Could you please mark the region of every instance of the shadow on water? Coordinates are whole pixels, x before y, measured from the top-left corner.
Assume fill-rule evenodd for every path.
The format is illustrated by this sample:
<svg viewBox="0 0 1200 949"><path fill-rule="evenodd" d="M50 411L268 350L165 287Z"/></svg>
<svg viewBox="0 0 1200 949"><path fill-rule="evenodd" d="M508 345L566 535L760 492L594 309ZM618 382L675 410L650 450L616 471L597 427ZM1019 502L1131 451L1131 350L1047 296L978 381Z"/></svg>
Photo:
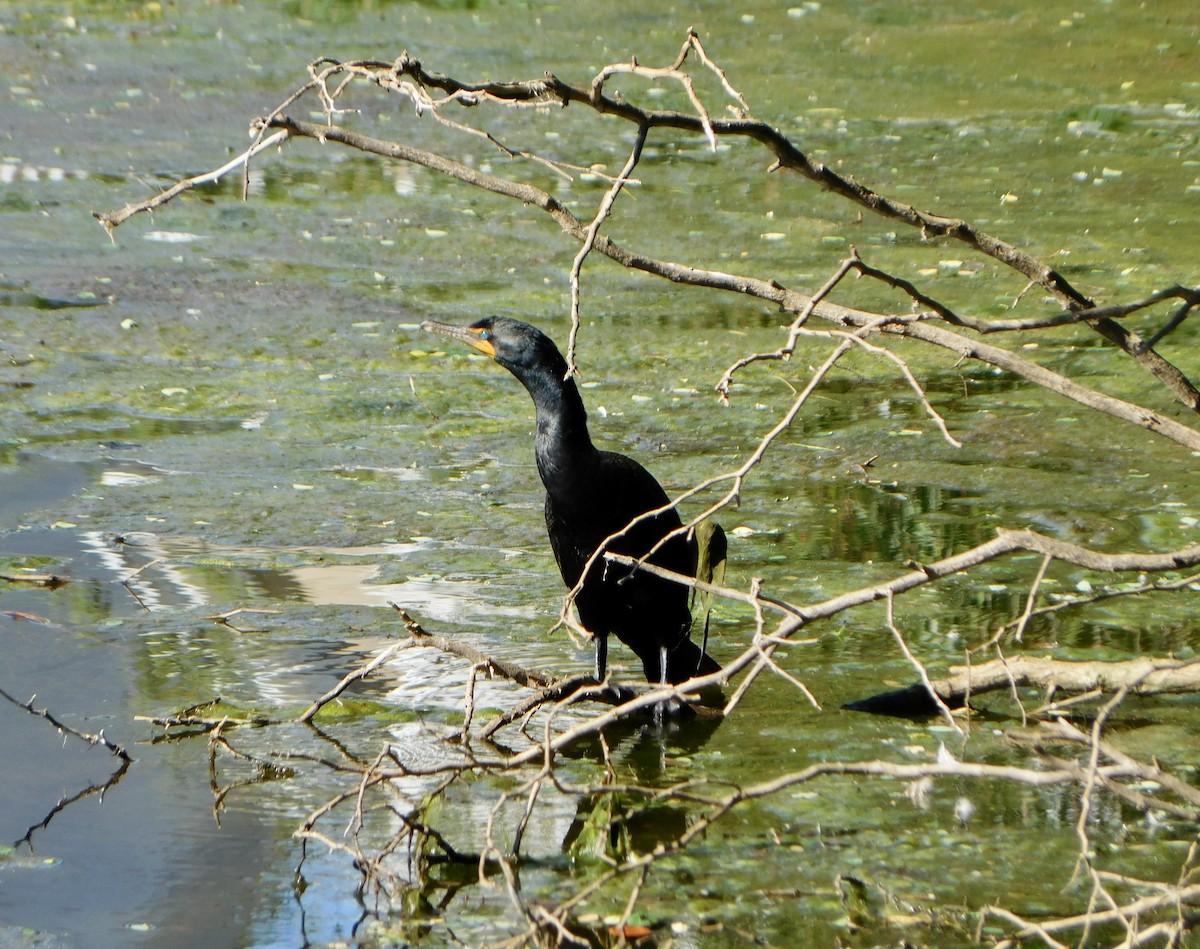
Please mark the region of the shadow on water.
<svg viewBox="0 0 1200 949"><path fill-rule="evenodd" d="M56 310L72 308L86 308L106 305L104 301L96 300L73 300L44 296L32 291L10 286L0 283L0 307L27 307L37 310Z"/></svg>
<svg viewBox="0 0 1200 949"><path fill-rule="evenodd" d="M34 445L58 446L77 441L92 442L109 451L131 451L161 438L235 431L256 424L253 419L214 419L125 415L111 406L72 409L60 409L40 415L33 415L32 420L41 423L42 433L29 439L25 450ZM0 451L0 462L10 461Z"/></svg>

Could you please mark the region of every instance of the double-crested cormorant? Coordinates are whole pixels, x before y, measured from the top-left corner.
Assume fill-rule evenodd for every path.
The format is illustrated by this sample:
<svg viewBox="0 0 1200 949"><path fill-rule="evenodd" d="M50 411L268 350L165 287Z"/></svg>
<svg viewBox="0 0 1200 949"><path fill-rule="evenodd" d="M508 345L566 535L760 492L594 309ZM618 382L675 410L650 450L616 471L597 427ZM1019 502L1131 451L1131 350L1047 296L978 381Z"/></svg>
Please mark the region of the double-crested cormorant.
<svg viewBox="0 0 1200 949"><path fill-rule="evenodd" d="M585 407L564 359L552 340L530 324L503 317L486 317L465 328L425 321L422 328L466 342L510 371L526 387L536 406L536 462L546 492L545 519L551 544L565 584L575 587L588 560L606 538L625 529L636 517L669 504L665 491L646 469L628 456L595 448L589 437ZM650 574L598 560L590 569L575 602L579 620L595 637L597 679L602 681L606 673L607 635L613 633L640 657L647 681L679 683L693 676L719 671L719 667L690 637L689 587ZM682 527L677 510L669 508L638 523L606 547L611 552L641 559L672 530ZM694 539L678 533L647 559L650 564L688 576L696 576L697 545Z"/></svg>

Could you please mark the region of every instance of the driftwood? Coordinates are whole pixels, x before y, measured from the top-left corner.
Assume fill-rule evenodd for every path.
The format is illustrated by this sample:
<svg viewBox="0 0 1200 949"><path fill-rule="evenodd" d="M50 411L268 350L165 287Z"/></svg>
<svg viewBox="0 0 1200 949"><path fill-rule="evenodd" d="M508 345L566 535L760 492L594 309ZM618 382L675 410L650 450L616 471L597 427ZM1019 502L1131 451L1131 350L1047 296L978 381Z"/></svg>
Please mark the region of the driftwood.
<svg viewBox="0 0 1200 949"><path fill-rule="evenodd" d="M1142 695L1200 692L1200 660L1173 660L1154 658L1140 658L1124 661L1067 661L1019 654L1011 658L991 660L982 664L951 667L949 677L931 681L932 687L944 704L951 709L964 708L972 696L996 690L1032 687L1044 691L1047 702L1058 692L1099 695L1123 690L1129 694ZM925 684L918 683L903 689L891 691L846 704L846 709L889 715L918 717L937 714L939 709Z"/></svg>

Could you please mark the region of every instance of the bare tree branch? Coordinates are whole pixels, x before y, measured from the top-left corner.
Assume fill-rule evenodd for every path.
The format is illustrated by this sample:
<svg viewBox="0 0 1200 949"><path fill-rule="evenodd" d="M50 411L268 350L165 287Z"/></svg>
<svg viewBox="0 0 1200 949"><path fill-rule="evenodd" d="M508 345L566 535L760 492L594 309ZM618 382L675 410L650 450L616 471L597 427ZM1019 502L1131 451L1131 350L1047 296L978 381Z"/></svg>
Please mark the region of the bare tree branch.
<svg viewBox="0 0 1200 949"><path fill-rule="evenodd" d="M1081 662L1013 653L1032 619L1067 607L1083 610L1107 598L1189 589L1200 574L1139 581L1119 589L1038 606L1046 574L1055 562L1105 573L1170 573L1200 566L1200 544L1164 552L1102 551L1060 541L1029 530L1000 530L994 539L926 564L908 564L889 578L802 605L755 577L736 587L703 583L605 551L610 536L586 569L644 570L728 599L753 612L753 623L719 672L671 687L625 690L578 675L561 680L484 654L450 637L432 636L401 610L408 636L360 664L293 720L311 725L319 710L409 647L436 647L464 659L463 724L423 723L442 756L419 756L401 741L387 740L375 754L241 751L227 736L237 724L282 724L257 718L231 719L198 705L158 724L207 732L216 812L228 797L287 768L318 768L351 783L311 812L296 833L303 846L318 841L350 862L361 876L360 891L394 901L436 861L475 863L480 883L506 895L519 920L511 943L588 944L574 911L588 899L611 899L614 881L630 887L617 906L620 939L656 870L742 806L825 779L844 777L912 782L924 789L946 779L1079 789L1078 866L1088 887L1086 912L1030 922L1015 906L983 907L978 922L1004 922L1011 942L1035 938L1047 945L1090 944L1101 926L1114 926L1124 945L1179 942L1196 917L1195 848L1167 880L1145 882L1113 870L1094 848L1092 818L1104 794L1146 813L1194 820L1200 791L1156 762L1115 749L1104 733L1111 715L1133 697L1200 690L1200 662L1140 656L1124 662ZM1199 453L1200 431L1154 408L1116 398L978 337L1000 333L1029 334L1084 323L1154 377L1184 406L1200 412L1200 395L1191 381L1155 351L1200 304L1200 290L1174 284L1126 303L1096 303L1043 261L955 216L930 214L876 192L801 151L780 131L752 117L748 103L690 30L674 63L651 67L631 58L602 67L587 84L570 84L550 74L530 81L473 83L429 71L406 53L391 61L318 59L309 64L307 80L252 127L252 145L230 163L99 219L109 234L127 218L240 168L270 147L301 138L419 165L456 181L540 209L576 246L571 267L570 372L586 298L583 268L596 252L624 267L676 283L762 300L790 314L777 349L740 356L716 383L720 399L731 398L735 376L760 362L788 363L803 339L826 347L824 359L737 466L678 494L671 507L701 496L708 508L680 530L738 502L765 456L839 362L854 350L887 359L951 447L958 427L930 395L895 341L909 340L997 369ZM1008 688L1030 732L1012 731L1014 763L999 765L940 756L934 763L828 760L742 786L694 777L663 787L618 781L605 733L646 723L664 703L710 721L736 712L763 670L773 672L819 710L818 699L778 647L812 643L797 636L815 623L881 600L887 604L886 627L920 682L897 695L963 733L951 710L988 691ZM767 276L724 272L667 259L612 236L621 222L617 200L632 181L648 140L672 132L702 136L711 148L733 137L759 144L772 157L771 171L789 170L882 219L904 223L929 240L952 239L1021 276L1014 309L1037 287L1053 298L1052 310L994 320L956 310L911 281L877 268L853 250L812 295L794 290ZM933 679L896 619L897 597L1020 551L1041 555L1018 613L967 654L993 649L999 659L952 668L944 679ZM529 897L520 882L535 818L557 794L599 800L610 831L657 806L687 809L687 821L645 853L623 853L554 904ZM569 104L632 123L637 135L621 169L591 212L581 213L520 175L571 177L587 164L531 153L463 117L466 110L491 107L553 111ZM351 88L372 87L504 157L510 178L404 143L358 133L345 95ZM471 843L461 845L452 822L438 821L435 806L453 789L492 796L476 813L489 815ZM678 86L686 96L689 112L646 108L609 90L617 76ZM514 683L509 706L475 731L478 677L495 674ZM901 296L897 313L854 308L852 274L878 281ZM564 771L560 759L586 741L601 760ZM288 113L306 98L318 101L325 123L302 121ZM382 843L370 837L371 815L382 812L396 829ZM731 686L720 710L700 705L703 689ZM1063 717L1094 710L1096 701L1105 702L1086 732ZM705 100L714 76L728 101L722 113ZM1027 711L1027 688L1042 689L1049 704ZM241 769L251 774L219 784L218 776ZM859 705L885 711L877 696ZM1131 325L1159 327L1143 338Z"/></svg>

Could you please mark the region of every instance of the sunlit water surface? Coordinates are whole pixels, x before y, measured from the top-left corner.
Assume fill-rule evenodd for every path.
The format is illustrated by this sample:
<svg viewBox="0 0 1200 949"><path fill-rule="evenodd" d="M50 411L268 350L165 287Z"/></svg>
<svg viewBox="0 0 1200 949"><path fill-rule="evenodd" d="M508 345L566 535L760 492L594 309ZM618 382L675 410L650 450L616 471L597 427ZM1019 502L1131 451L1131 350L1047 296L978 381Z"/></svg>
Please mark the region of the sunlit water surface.
<svg viewBox="0 0 1200 949"><path fill-rule="evenodd" d="M1091 4L802 4L770 10L711 5L653 13L630 3L593 10L499 4L26 4L0 1L0 46L9 65L0 130L0 567L64 575L65 585L0 584L0 689L129 748L136 762L101 796L118 762L6 702L0 706L0 945L290 946L335 944L371 929L348 858L291 838L300 821L344 785L320 768L265 775L218 751L220 785L244 779L215 806L205 739L163 742L144 719L220 698L231 708L287 719L404 632L395 603L436 633L556 674L585 670L590 658L554 627L563 593L543 535L526 396L501 369L434 346L415 332L422 317L466 321L486 311L529 317L564 340L571 247L537 213L408 169L301 142L255 165L248 204L224 184L123 226L112 245L90 217L228 160L250 119L282 100L315 55L393 57L406 47L434 69L467 77L518 78L549 70L580 83L609 61L670 62L691 25L755 109L812 154L897 199L970 220L1052 260L1086 292L1127 299L1174 282L1195 283L1200 237L1198 14ZM946 444L889 364L859 355L832 376L722 518L731 535L731 582L809 603L1023 526L1103 549L1167 549L1193 542L1200 506L1190 459L1004 377L904 349L963 447ZM974 907L1002 899L1031 913L1056 909L1076 855L1077 794L973 785L974 825L959 826L950 785L918 812L896 785L826 782L739 812L646 889L646 915L689 925L715 920L772 944L830 944L842 915L830 882L839 873L877 879L913 898ZM596 441L639 456L674 490L738 465L827 352L816 343L790 364L744 373L729 408L718 408L710 387L739 355L778 346L779 314L752 303L667 286L597 261L586 272L581 365ZM713 155L701 140L661 140L649 145L637 195L619 206L616 236L661 256L817 288L852 246L912 280L928 270L942 299L985 316L1001 313L1023 290L997 267L870 219L799 181L766 174L766 156L739 142ZM616 744L618 768L649 783L703 775L740 782L833 757L931 761L947 729L838 712L840 703L913 680L876 606L839 617L781 659L822 703L819 711L781 678L763 682L719 730L666 740L634 732ZM376 755L389 739L417 766L447 754L437 736L460 722L470 669L461 659L412 648L349 693L343 712L314 733L299 726L231 732L243 752ZM939 670L1019 612L1039 558L1026 556L902 599L895 619L924 661ZM1026 641L1102 658L1196 647L1187 597L1057 616L1031 625ZM492 120L524 146L616 170L630 145L629 132L572 114ZM1046 365L1175 412L1082 329L1040 343ZM531 828L527 894L570 892L561 856L576 804L547 797ZM1096 821L1100 846L1130 853L1128 872L1173 875L1174 844L1151 846L1161 831L1105 801ZM448 911L469 943L513 916L503 892L447 885ZM497 154L404 113L373 120L375 129L485 165ZM1175 764L1197 764L1183 703L1146 702L1146 735ZM718 657L744 643L753 617L730 606L713 623ZM977 761L1010 755L984 717L969 747ZM474 696L481 710L515 704L516 687L489 681ZM478 836L491 799L462 796L464 837ZM551 184L584 212L602 195L602 183ZM1185 325L1166 353L1195 375L1195 333ZM843 302L902 308L891 292L856 284ZM1088 578L1056 567L1046 589L1068 593ZM556 137L573 127L589 137L581 156ZM634 679L637 665L616 651L616 673ZM1045 861L1040 875L1021 863L1032 847Z"/></svg>

